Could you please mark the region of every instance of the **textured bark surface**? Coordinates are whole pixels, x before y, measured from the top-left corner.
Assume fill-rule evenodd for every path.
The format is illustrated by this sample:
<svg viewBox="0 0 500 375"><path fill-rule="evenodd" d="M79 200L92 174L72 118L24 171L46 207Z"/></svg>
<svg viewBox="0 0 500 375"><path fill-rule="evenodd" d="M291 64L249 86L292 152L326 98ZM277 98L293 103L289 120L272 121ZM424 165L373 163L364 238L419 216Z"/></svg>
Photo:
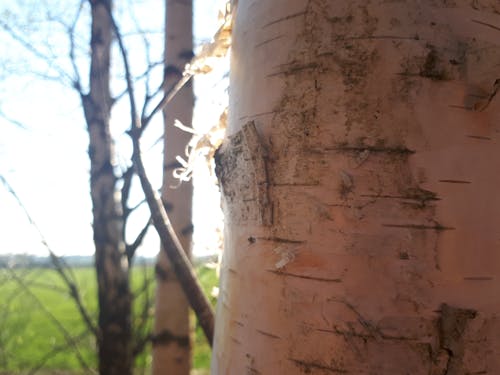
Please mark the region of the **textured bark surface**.
<svg viewBox="0 0 500 375"><path fill-rule="evenodd" d="M155 309L155 334L168 339L159 339L154 341L153 352L153 374L189 375L191 365L190 331L189 322L189 305L165 252L161 251L158 256L157 273L157 285ZM190 253L192 228L191 212L192 208L192 182L186 182L179 186L179 181L173 177L172 171L181 165L176 161L176 155L185 156L184 150L192 135L172 126L177 119L187 126L191 125L194 100L192 86L189 82L164 109L165 136L164 173L162 197L168 209L169 217L183 247ZM180 79L185 65L192 57L192 0L175 1L166 0L165 76L165 86L167 90Z"/></svg>
<svg viewBox="0 0 500 375"><path fill-rule="evenodd" d="M93 227L95 248L95 261L98 283L99 323L98 351L99 373L105 375L109 374L124 375L132 373L133 359L132 353L131 308L132 299L129 287L128 266L123 235L123 217L116 187L117 179L114 172L114 154L109 125L111 101L109 85L110 77L110 48L112 37L112 30L108 11L111 7L111 0L90 1L92 13L90 92L82 100L90 139L89 152L91 167L90 185L93 208Z"/></svg>
<svg viewBox="0 0 500 375"><path fill-rule="evenodd" d="M458 1L385 1L279 0L265 1L239 0L233 37L228 138L217 154L218 175L223 189L226 232L212 366L212 374L422 374L443 375L500 373L500 254L499 247L500 199L495 191L500 184L500 148L497 141L500 128L500 99L496 95L500 70L500 6L497 0Z"/></svg>

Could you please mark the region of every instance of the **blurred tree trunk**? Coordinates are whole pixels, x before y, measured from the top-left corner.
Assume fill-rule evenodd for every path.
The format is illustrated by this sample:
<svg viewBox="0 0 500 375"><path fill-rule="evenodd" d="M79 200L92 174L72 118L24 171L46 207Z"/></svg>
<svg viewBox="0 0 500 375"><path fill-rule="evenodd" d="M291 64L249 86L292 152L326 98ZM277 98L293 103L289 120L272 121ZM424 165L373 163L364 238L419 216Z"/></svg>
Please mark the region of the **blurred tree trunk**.
<svg viewBox="0 0 500 375"><path fill-rule="evenodd" d="M116 185L117 179L114 169L114 154L109 122L111 109L110 82L110 48L112 40L112 29L108 11L112 6L111 0L90 0L92 16L91 44L90 91L88 95L82 95L82 102L90 140L89 150L90 162L90 184L93 209L93 225L95 249L95 264L98 282L99 323L99 332L97 340L100 375L112 374L121 375L132 374L133 363L131 321L131 305L132 301L129 285L128 265L123 234L124 221Z"/></svg>
<svg viewBox="0 0 500 375"><path fill-rule="evenodd" d="M500 99L497 94L500 74L500 6L498 1L400 1L396 2L277 0L261 1L239 0L233 35L228 137L217 155L217 170L223 192L226 232L211 374L462 374L500 374L500 303L499 200L500 170Z"/></svg>
<svg viewBox="0 0 500 375"><path fill-rule="evenodd" d="M191 366L190 327L189 322L189 305L177 278L164 251L158 254L157 271L157 286L155 308L155 339L153 343L153 374L189 375ZM194 101L192 86L189 82L163 110L165 131L164 150L164 173L162 197L168 211L170 220L184 248L190 257L192 226L192 182L184 182L179 187L179 180L175 179L172 174L175 168L180 167L175 156L185 156L185 147L191 138L190 134L175 127L173 122L177 119L187 126L191 126ZM182 75L185 63L191 59L193 47L192 20L192 0L177 1L166 0L165 70L165 89L168 90Z"/></svg>

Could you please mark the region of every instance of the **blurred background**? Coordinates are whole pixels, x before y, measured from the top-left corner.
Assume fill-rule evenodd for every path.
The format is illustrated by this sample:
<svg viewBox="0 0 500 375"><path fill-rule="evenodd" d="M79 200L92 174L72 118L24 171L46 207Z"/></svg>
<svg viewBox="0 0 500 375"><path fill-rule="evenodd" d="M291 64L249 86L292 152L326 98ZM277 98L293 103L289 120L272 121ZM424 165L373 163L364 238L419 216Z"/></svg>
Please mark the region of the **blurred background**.
<svg viewBox="0 0 500 375"><path fill-rule="evenodd" d="M74 73L78 72L84 85L81 89L88 90L90 51L90 7L87 1L25 0L0 2L0 175L2 179L0 188L0 373L96 373L96 338L87 330L65 281L54 269L54 260L49 257L48 247L61 259L92 319L97 319L97 297L93 255L92 212L89 183L89 138L78 91L74 87ZM146 79L153 86L160 86L163 79L165 2L158 0L129 0L114 3L113 13L125 42L134 79L137 99L146 96ZM206 292L215 304L217 278L214 263L222 245L222 218L217 185L210 160L202 156L192 164L195 185L193 213L193 262ZM213 65L210 74L196 76L194 80L195 100L193 124L186 124L202 135L218 124L220 116L227 104L228 64L226 58ZM130 282L134 295L134 323L145 332L151 328L153 315L154 265L160 242L154 229L150 229L136 253ZM111 130L116 153L116 168L124 172L132 151L130 139L126 132L131 127L123 66L115 42L112 48L111 86L112 96L117 98L111 113ZM194 0L193 14L195 54L211 41L220 25L220 13L226 2L217 0ZM148 174L154 187L159 190L162 182L163 120L161 114L153 119L142 139L142 149ZM126 236L132 241L150 215L138 183L132 187L129 204L137 207L127 221ZM193 370L207 370L210 353L201 333L194 332ZM148 346L136 359L137 373L150 372L151 352Z"/></svg>

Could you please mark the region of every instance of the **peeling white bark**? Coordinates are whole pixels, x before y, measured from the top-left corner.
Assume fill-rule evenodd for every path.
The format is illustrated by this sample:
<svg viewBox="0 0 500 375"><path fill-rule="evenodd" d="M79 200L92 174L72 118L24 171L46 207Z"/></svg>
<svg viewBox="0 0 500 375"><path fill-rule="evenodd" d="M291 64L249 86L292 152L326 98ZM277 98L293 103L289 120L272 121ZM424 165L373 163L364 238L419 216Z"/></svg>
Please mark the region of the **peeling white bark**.
<svg viewBox="0 0 500 375"><path fill-rule="evenodd" d="M234 27L228 137L217 156L218 172L224 196L226 235L212 368L212 374L267 373L439 374L500 373L499 285L500 269L497 228L500 222L500 203L495 190L500 184L500 148L498 144L500 99L495 96L500 69L500 6L497 1L403 1L389 2L302 0L239 1ZM245 146L245 133L252 122L265 151L267 204L257 197L262 180L255 176L259 150ZM268 222L261 220L265 209L273 214Z"/></svg>

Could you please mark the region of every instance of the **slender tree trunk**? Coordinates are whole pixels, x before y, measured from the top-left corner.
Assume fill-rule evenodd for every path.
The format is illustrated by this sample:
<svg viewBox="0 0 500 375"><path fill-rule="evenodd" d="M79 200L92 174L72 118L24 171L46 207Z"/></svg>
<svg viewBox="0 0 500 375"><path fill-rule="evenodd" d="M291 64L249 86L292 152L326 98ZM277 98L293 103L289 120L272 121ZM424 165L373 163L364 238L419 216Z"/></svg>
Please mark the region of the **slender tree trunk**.
<svg viewBox="0 0 500 375"><path fill-rule="evenodd" d="M500 99L496 95L500 74L500 7L498 1L406 1L390 2L307 0L238 1L233 38L228 138L217 155L217 168L224 196L226 235L211 374L474 374L500 374L500 283L499 223L500 149L497 142L500 129Z"/></svg>
<svg viewBox="0 0 500 375"><path fill-rule="evenodd" d="M155 311L155 330L156 338L153 343L153 374L189 375L191 366L190 329L189 324L189 305L165 252L161 251L158 256L157 273L157 285ZM172 174L174 169L181 165L176 161L176 156L183 156L191 135L174 127L176 118L186 125L191 126L194 100L192 86L189 82L163 110L165 131L164 175L162 197L168 211L171 222L184 249L190 254L192 227L191 211L192 207L192 182L184 182L179 187L179 180L175 179ZM167 90L181 77L185 63L191 58L193 46L192 37L192 0L177 1L166 0L165 69L165 86Z"/></svg>
<svg viewBox="0 0 500 375"><path fill-rule="evenodd" d="M114 172L114 163L113 146L109 126L111 102L109 83L110 79L110 49L112 38L112 30L108 10L112 7L111 0L92 0L91 4L92 20L90 83L90 93L82 98L83 106L90 139L89 154L91 163L90 182L93 210L93 225L95 249L95 264L98 282L99 322L99 336L97 340L98 348L99 372L104 375L109 374L124 375L132 373L133 361L132 350L131 315L131 294L129 288L128 266L123 235L123 219L116 187L117 178Z"/></svg>

